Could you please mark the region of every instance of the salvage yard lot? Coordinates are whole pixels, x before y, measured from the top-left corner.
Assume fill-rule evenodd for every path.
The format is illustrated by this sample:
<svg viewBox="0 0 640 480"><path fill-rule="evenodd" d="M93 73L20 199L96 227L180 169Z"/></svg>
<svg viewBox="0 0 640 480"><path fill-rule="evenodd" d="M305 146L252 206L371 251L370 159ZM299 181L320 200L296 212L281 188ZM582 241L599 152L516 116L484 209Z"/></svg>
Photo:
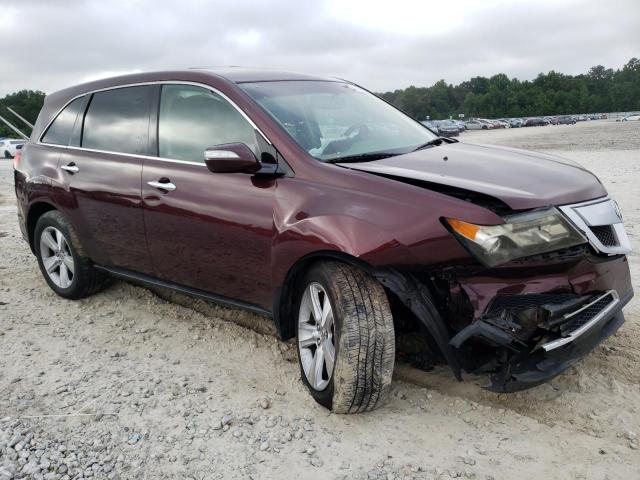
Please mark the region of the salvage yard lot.
<svg viewBox="0 0 640 480"><path fill-rule="evenodd" d="M314 402L300 381L293 343L280 342L268 333L271 325L248 313L177 299L193 309L172 303L143 288L118 281L94 297L74 302L58 298L46 285L18 229L10 160L0 160L0 480L11 477L2 472L33 478L55 471L45 478L323 478L482 478L577 478L596 479L637 478L640 467L640 303L638 287L640 277L640 122L593 121L570 125L464 132L460 141L504 145L555 153L577 161L596 173L621 207L635 251L629 257L636 296L625 310L627 322L618 333L579 364L550 383L522 393L501 396L481 389L484 379L471 377L459 384L444 367L428 373L398 364L390 403L372 413L353 416L332 415Z"/></svg>

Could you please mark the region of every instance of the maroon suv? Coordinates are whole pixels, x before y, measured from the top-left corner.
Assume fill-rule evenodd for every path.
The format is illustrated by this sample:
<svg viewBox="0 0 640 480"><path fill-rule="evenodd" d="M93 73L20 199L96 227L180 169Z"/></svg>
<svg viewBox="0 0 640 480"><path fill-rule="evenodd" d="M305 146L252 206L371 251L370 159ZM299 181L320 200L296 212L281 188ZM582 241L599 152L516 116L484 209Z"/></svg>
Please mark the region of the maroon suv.
<svg viewBox="0 0 640 480"><path fill-rule="evenodd" d="M510 392L534 386L559 374L619 328L624 320L621 310L632 295L627 257L630 247L618 207L595 176L575 163L553 156L511 149L467 144L441 137L365 90L347 81L276 72L225 69L174 71L129 75L72 87L49 95L14 171L20 226L50 287L62 297L76 299L98 291L109 275L164 287L272 317L282 339L297 338L302 380L318 402L339 412L359 412L374 408L389 389L396 353L396 338L414 338L423 350L447 363L459 380L463 371L490 373L492 390Z"/></svg>

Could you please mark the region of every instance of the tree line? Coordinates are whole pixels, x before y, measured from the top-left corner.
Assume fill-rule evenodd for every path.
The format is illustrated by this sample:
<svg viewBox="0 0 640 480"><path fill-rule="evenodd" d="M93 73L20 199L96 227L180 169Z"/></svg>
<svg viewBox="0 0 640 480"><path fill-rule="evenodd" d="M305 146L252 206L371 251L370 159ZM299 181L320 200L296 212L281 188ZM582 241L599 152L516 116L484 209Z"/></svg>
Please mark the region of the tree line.
<svg viewBox="0 0 640 480"><path fill-rule="evenodd" d="M415 118L422 120L428 117L432 119L457 118L460 113L466 117L495 118L626 111L640 110L640 59L634 57L620 69L614 70L600 65L592 67L586 74L567 75L553 71L541 73L533 80L519 80L500 73L489 78L478 76L454 86L441 80L429 87L411 87L377 94L381 97Z"/></svg>

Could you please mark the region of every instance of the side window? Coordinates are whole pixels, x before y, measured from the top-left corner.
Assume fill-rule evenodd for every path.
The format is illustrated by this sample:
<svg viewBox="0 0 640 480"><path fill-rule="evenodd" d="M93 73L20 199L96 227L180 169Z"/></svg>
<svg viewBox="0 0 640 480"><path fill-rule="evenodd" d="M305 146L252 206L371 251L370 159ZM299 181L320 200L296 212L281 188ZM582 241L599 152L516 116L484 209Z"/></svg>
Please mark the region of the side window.
<svg viewBox="0 0 640 480"><path fill-rule="evenodd" d="M85 117L82 139L82 147L93 149L124 153L139 154L148 154L148 146L151 88L147 86L134 86L104 91L93 94Z"/></svg>
<svg viewBox="0 0 640 480"><path fill-rule="evenodd" d="M255 130L236 108L220 96L204 88L186 85L164 85L162 88L159 115L158 136L159 157L204 163L204 152L208 147L228 143L245 143L259 156Z"/></svg>
<svg viewBox="0 0 640 480"><path fill-rule="evenodd" d="M67 146L71 137L75 123L83 103L84 97L79 97L73 101L62 110L47 130L42 139L43 144L44 143Z"/></svg>

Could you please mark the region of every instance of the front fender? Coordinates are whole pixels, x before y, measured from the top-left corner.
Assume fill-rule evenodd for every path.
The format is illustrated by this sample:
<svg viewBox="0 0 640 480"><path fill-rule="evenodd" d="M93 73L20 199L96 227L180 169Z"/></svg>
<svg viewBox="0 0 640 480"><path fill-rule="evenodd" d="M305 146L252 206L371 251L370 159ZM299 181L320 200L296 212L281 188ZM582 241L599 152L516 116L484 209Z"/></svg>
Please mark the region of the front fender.
<svg viewBox="0 0 640 480"><path fill-rule="evenodd" d="M272 270L274 274L273 281L275 285L281 285L287 273L298 260L312 253L321 251L330 252L340 252L360 259L368 263L375 264L381 261L380 257L388 256L391 250L397 255L410 255L405 246L398 241L394 235L365 220L345 215L323 215L315 217L304 218L293 222L276 225L277 233L272 250Z"/></svg>
<svg viewBox="0 0 640 480"><path fill-rule="evenodd" d="M340 180L358 181L353 186L314 182L306 179L290 178L279 180L274 199L274 233L271 256L271 275L274 288L281 286L290 269L300 259L314 252L327 251L339 252L359 259L375 267L396 267L427 266L469 258L468 254L444 227L440 219L444 215L484 224L503 223L497 215L482 207L426 189L360 172L355 172L342 169Z"/></svg>

